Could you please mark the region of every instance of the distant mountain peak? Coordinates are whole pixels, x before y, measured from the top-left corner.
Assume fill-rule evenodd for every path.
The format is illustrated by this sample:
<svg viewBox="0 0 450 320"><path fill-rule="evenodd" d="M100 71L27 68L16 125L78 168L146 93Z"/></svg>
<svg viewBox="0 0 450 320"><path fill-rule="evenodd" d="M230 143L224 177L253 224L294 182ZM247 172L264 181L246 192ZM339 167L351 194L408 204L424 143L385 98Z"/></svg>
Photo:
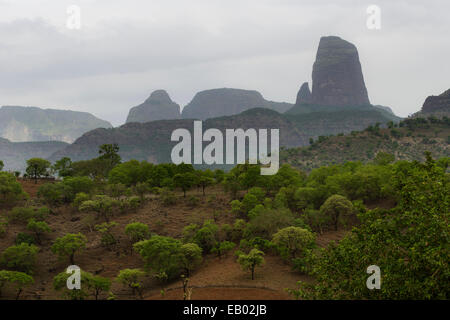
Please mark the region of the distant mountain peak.
<svg viewBox="0 0 450 320"><path fill-rule="evenodd" d="M309 87L309 83L308 82L304 82L300 88L300 89L297 95L296 104L297 105L304 103L310 103L312 98L312 95Z"/></svg>
<svg viewBox="0 0 450 320"><path fill-rule="evenodd" d="M327 36L320 39L312 74L312 104L331 106L349 106L370 105L367 91L364 80L358 53L356 46L351 43L336 36Z"/></svg>
<svg viewBox="0 0 450 320"><path fill-rule="evenodd" d="M139 122L143 123L152 121L161 120L179 119L181 117L180 110L180 106L172 101L168 93L164 90L154 90L149 97L142 104L137 106L130 109L126 122Z"/></svg>

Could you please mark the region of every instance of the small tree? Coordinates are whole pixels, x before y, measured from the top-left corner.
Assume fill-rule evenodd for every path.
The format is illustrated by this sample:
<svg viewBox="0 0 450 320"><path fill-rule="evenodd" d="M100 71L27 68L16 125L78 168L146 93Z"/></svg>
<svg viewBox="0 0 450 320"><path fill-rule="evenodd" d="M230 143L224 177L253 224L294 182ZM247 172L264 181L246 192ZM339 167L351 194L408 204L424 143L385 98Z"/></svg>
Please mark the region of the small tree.
<svg viewBox="0 0 450 320"><path fill-rule="evenodd" d="M212 171L208 169L209 170L202 171L198 171L196 172L198 177L198 182L202 189L202 193L204 197L205 195L205 188L208 186L213 184L214 182L214 175Z"/></svg>
<svg viewBox="0 0 450 320"><path fill-rule="evenodd" d="M145 272L139 269L125 269L120 271L116 279L119 282L127 286L131 289L134 295L138 291L138 293L142 299L143 284L142 279L145 275Z"/></svg>
<svg viewBox="0 0 450 320"><path fill-rule="evenodd" d="M0 172L0 205L6 204L9 205L13 205L19 200L27 196L26 195L22 188L21 184L19 183L14 175L6 172Z"/></svg>
<svg viewBox="0 0 450 320"><path fill-rule="evenodd" d="M1 270L0 273L0 298L1 296L1 291L4 285L8 283L12 284L17 289L16 300L18 300L22 292L24 287L32 284L34 281L33 277L25 273L21 272L13 271Z"/></svg>
<svg viewBox="0 0 450 320"><path fill-rule="evenodd" d="M224 255L229 251L233 249L236 245L235 243L228 241L221 241L223 242L218 242L215 247L211 250L212 253L216 253L220 259L223 255Z"/></svg>
<svg viewBox="0 0 450 320"><path fill-rule="evenodd" d="M47 223L43 221L37 221L33 218L32 218L28 221L27 228L27 229L33 232L34 232L38 244L41 244L41 237L44 233L48 233L52 231L51 230Z"/></svg>
<svg viewBox="0 0 450 320"><path fill-rule="evenodd" d="M134 191L140 198L141 202L144 202L146 193L149 193L150 189L147 183L139 182L134 186Z"/></svg>
<svg viewBox="0 0 450 320"><path fill-rule="evenodd" d="M185 271L185 275L188 279L190 276L191 271L196 267L202 262L202 249L196 244L192 243L188 243L181 246L181 264Z"/></svg>
<svg viewBox="0 0 450 320"><path fill-rule="evenodd" d="M125 234L129 237L132 244L141 241L148 239L150 237L150 233L148 225L138 222L128 224L125 228Z"/></svg>
<svg viewBox="0 0 450 320"><path fill-rule="evenodd" d="M96 213L104 218L106 222L109 222L109 217L112 213L113 206L117 203L114 200L107 196L101 195L99 195L94 198L94 200L90 200L82 202L79 208L80 212L96 212Z"/></svg>
<svg viewBox="0 0 450 320"><path fill-rule="evenodd" d="M185 198L186 196L186 191L187 191L194 185L196 178L194 174L190 172L186 172L184 173L176 174L173 178L173 179L175 186L181 188Z"/></svg>
<svg viewBox="0 0 450 320"><path fill-rule="evenodd" d="M135 243L134 246L135 250L140 254L145 263L145 266L152 271L157 274L165 273L167 276L167 280L172 279L179 275L182 268L181 261L181 242L173 238L160 236L153 236L151 239Z"/></svg>
<svg viewBox="0 0 450 320"><path fill-rule="evenodd" d="M4 167L4 163L1 159L0 161L0 171L2 171Z"/></svg>
<svg viewBox="0 0 450 320"><path fill-rule="evenodd" d="M72 275L66 271L60 273L53 278L53 286L56 291L63 291L63 297L73 300L83 300L88 296L87 287L88 289L87 281L88 277L93 275L81 270L80 274L81 288L79 289L68 289L67 284L68 278Z"/></svg>
<svg viewBox="0 0 450 320"><path fill-rule="evenodd" d="M335 230L339 229L338 228L339 219L346 215L350 215L353 211L353 206L351 202L346 198L340 195L333 195L327 199L320 209L321 213L322 213L330 217Z"/></svg>
<svg viewBox="0 0 450 320"><path fill-rule="evenodd" d="M261 266L264 262L264 252L261 251L257 249L252 249L249 254L240 254L238 258L238 262L241 266L244 271L246 271L250 270L251 272L252 280L254 280L254 273L256 266Z"/></svg>
<svg viewBox="0 0 450 320"><path fill-rule="evenodd" d="M7 268L22 272L24 272L28 274L32 274L36 261L36 256L39 250L38 246L22 243L17 245L9 247L3 251L0 261L0 264L5 266Z"/></svg>
<svg viewBox="0 0 450 320"><path fill-rule="evenodd" d="M72 163L71 159L67 157L63 157L63 158L55 162L55 163L52 168L53 171L57 172L58 176L61 177L65 177L73 175L73 172Z"/></svg>
<svg viewBox="0 0 450 320"><path fill-rule="evenodd" d="M37 185L37 181L40 177L49 175L48 169L50 168L51 164L50 162L44 159L38 158L32 158L28 160L27 161L27 165L26 172L28 176L34 179Z"/></svg>
<svg viewBox="0 0 450 320"><path fill-rule="evenodd" d="M291 256L292 259L294 259L301 255L307 250L313 246L314 242L314 235L309 231L305 229L298 227L291 226L280 230L274 234L272 241L277 245L280 252L282 256Z"/></svg>
<svg viewBox="0 0 450 320"><path fill-rule="evenodd" d="M74 257L75 253L83 250L86 246L87 240L83 234L79 233L77 234L67 234L64 236L56 239L55 242L51 248L51 251L55 254L57 254L60 258L69 257L70 262L73 266L75 264Z"/></svg>
<svg viewBox="0 0 450 320"><path fill-rule="evenodd" d="M89 289L90 290L91 290L95 300L98 300L99 295L103 292L110 290L111 284L111 280L107 278L99 276L92 275L91 273L86 273L86 283Z"/></svg>
<svg viewBox="0 0 450 320"><path fill-rule="evenodd" d="M106 222L95 226L95 230L101 233L101 242L103 246L109 247L114 245L118 242L117 241L113 234L112 235L111 229L116 226L117 226L117 222Z"/></svg>

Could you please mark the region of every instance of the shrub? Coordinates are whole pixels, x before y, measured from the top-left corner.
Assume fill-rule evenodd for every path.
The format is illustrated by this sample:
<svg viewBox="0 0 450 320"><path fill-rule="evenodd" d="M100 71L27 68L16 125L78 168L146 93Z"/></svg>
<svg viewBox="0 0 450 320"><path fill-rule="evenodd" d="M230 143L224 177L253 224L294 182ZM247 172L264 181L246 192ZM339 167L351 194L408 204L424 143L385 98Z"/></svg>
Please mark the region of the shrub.
<svg viewBox="0 0 450 320"><path fill-rule="evenodd" d="M9 221L14 222L20 222L24 223L31 219L34 219L38 221L42 221L46 219L50 212L50 210L46 207L37 208L35 207L15 207L9 212L8 217Z"/></svg>
<svg viewBox="0 0 450 320"><path fill-rule="evenodd" d="M8 221L2 217L0 217L0 238L5 236L7 231Z"/></svg>
<svg viewBox="0 0 450 320"><path fill-rule="evenodd" d="M32 244L36 244L36 241L34 236L33 235L21 232L19 232L16 237L15 240L15 244L18 245L22 243L25 243L30 245Z"/></svg>
<svg viewBox="0 0 450 320"><path fill-rule="evenodd" d="M269 240L273 237L271 236L280 229L293 225L295 220L293 214L289 209L284 208L282 209L266 209L250 220L245 230L244 235L245 238L250 238L258 236Z"/></svg>
<svg viewBox="0 0 450 320"><path fill-rule="evenodd" d="M176 204L176 197L174 193L167 189L163 189L161 192L161 198L163 205L168 206L170 206Z"/></svg>
<svg viewBox="0 0 450 320"><path fill-rule="evenodd" d="M39 248L34 245L25 243L22 243L17 245L9 247L3 251L0 261L0 264L4 265L7 268L27 273L28 274L32 274L36 261L36 256L39 250Z"/></svg>
<svg viewBox="0 0 450 320"><path fill-rule="evenodd" d="M27 229L33 232L34 232L37 242L39 245L41 242L41 237L44 233L48 233L52 231L51 230L47 223L43 221L37 221L33 218L32 218L28 221L27 228Z"/></svg>
<svg viewBox="0 0 450 320"><path fill-rule="evenodd" d="M191 207L195 207L199 205L200 199L194 196L190 196L187 201L189 206Z"/></svg>
<svg viewBox="0 0 450 320"><path fill-rule="evenodd" d="M79 208L83 202L88 201L90 200L90 196L87 194L83 192L79 192L81 193L77 193L74 199L72 204L74 208L79 209Z"/></svg>

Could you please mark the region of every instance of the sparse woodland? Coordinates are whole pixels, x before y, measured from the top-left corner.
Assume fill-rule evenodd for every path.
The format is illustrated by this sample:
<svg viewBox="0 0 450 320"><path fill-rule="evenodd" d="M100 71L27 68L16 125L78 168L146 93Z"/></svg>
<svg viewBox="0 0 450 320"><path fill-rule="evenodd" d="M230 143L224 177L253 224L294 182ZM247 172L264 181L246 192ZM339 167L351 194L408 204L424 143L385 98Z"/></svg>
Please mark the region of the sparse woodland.
<svg viewBox="0 0 450 320"><path fill-rule="evenodd" d="M197 290L190 280L231 259L239 270L235 278L242 282L241 286L250 288L250 283L262 283L270 290L271 283L264 272L266 265L274 266L275 260L281 271L301 281L276 290L287 298L310 299L448 299L450 278L449 257L450 250L449 237L450 193L448 168L450 161L449 157L433 158L431 153L425 151L423 161L399 160L395 153L379 152L365 162L351 161L302 170L285 163L274 176L261 176L259 165L241 164L226 172L219 170L195 170L191 165L155 164L133 160L121 162L117 145L102 145L97 159L75 162L65 157L53 164L41 159L29 159L26 175L19 179L12 173L0 172L0 292L2 299L143 299L168 295L173 287L182 290L177 299L189 299ZM382 285L380 290L368 290L366 286L366 269L371 264L381 268ZM66 267L77 264L81 270L81 290L68 290ZM323 244L321 238L342 231L338 240ZM415 123L402 123L401 128L418 128L420 120ZM371 127L367 132L377 135L379 128ZM402 129L393 127L386 130L396 131L403 135ZM291 151L289 158L291 163L297 152ZM315 143L308 152L314 153Z"/></svg>

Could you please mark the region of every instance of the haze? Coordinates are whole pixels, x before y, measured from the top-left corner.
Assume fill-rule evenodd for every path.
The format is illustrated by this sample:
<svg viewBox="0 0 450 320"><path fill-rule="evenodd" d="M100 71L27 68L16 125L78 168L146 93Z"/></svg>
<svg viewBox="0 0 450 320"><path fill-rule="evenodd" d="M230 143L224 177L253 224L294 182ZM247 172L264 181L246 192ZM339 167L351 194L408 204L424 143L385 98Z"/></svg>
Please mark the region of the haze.
<svg viewBox="0 0 450 320"><path fill-rule="evenodd" d="M0 105L25 105L87 111L116 125L124 124L129 108L141 103L156 89L166 89L173 100L183 106L189 102L196 92L207 89L225 87L259 90L268 100L294 102L299 87L305 81L311 81L312 66L320 37L324 35L336 35L355 44L359 51L363 71L371 102L391 107L397 115L404 116L419 110L428 95L437 95L449 88L450 24L448 17L450 2L444 0L426 1L385 1L369 2L361 1L229 0L225 1L205 0L124 1L114 0L28 0L0 0ZM371 3L381 7L381 30L369 30L366 25L367 16L366 9ZM69 5L78 5L81 10L81 30L71 30L66 27L68 15L66 11Z"/></svg>

